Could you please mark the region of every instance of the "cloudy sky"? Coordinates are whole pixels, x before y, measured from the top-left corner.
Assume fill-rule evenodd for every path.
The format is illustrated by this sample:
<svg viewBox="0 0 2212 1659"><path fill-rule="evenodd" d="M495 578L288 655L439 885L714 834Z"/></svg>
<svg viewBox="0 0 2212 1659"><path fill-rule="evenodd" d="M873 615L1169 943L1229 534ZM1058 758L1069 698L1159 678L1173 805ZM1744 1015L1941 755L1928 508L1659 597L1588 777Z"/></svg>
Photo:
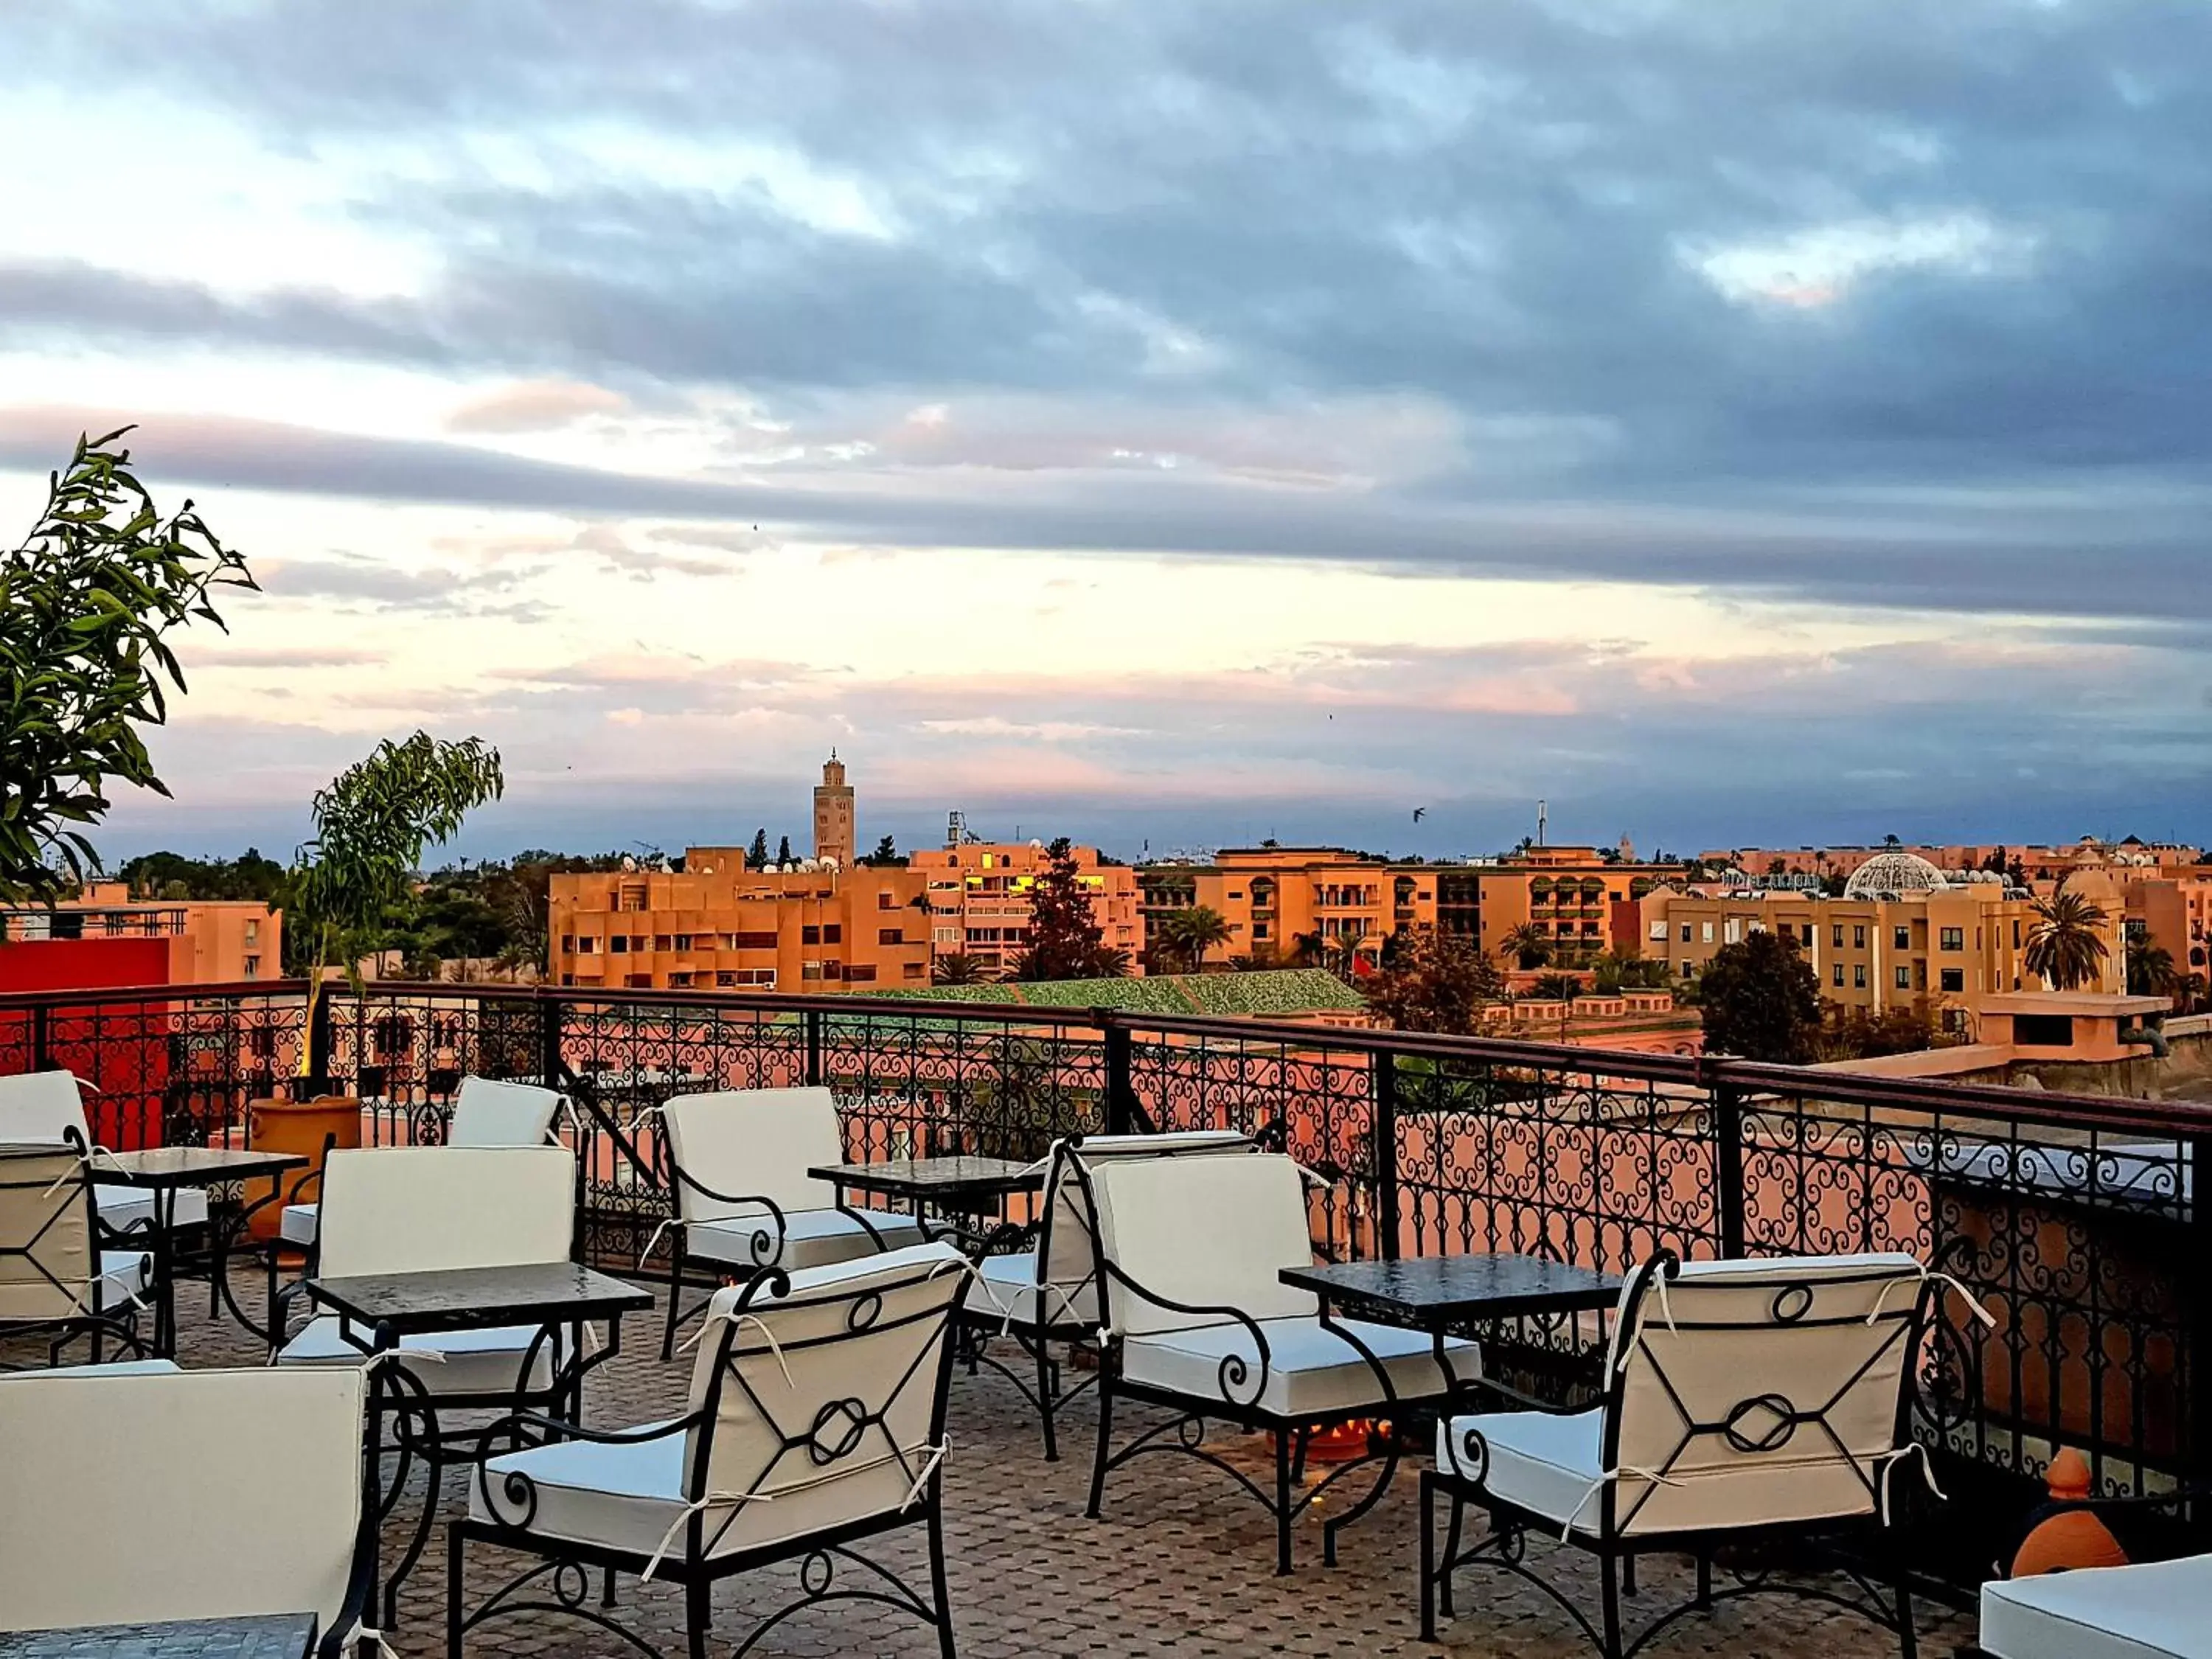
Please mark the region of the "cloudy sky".
<svg viewBox="0 0 2212 1659"><path fill-rule="evenodd" d="M387 733L483 734L505 752L514 788L463 851L802 833L811 774L833 744L852 764L865 834L933 841L951 806L989 833L1073 833L1128 854L1275 835L1437 854L1508 844L1548 797L1554 836L1662 844L2211 832L2212 10L2166 0L1492 0L1346 5L1077 0L148 2L17 8L0 25L0 529L27 521L77 431L135 418L143 471L164 497L191 492L267 587L185 650L192 690L159 749L178 799L125 804L107 846L289 848L313 783Z"/></svg>

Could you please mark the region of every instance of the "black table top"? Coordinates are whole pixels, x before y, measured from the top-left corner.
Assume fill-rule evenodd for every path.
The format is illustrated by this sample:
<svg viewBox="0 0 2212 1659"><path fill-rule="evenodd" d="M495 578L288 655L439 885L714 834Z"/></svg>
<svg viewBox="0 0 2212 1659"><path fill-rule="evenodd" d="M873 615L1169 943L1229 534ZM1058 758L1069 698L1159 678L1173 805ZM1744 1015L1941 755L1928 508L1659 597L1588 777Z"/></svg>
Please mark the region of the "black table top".
<svg viewBox="0 0 2212 1659"><path fill-rule="evenodd" d="M963 1154L856 1164L817 1166L808 1170L811 1176L851 1189L940 1203L961 1197L995 1196L1042 1188L1046 1172L1040 1167L994 1158Z"/></svg>
<svg viewBox="0 0 2212 1659"><path fill-rule="evenodd" d="M1282 1283L1313 1291L1337 1307L1357 1307L1363 1316L1417 1327L1445 1322L1559 1314L1612 1308L1618 1301L1623 1282L1619 1277L1547 1259L1510 1255L1465 1255L1387 1261L1370 1261L1282 1269Z"/></svg>
<svg viewBox="0 0 2212 1659"><path fill-rule="evenodd" d="M305 1290L313 1302L363 1326L384 1325L395 1335L520 1325L550 1325L608 1317L652 1307L653 1293L581 1265L562 1262L512 1267L460 1269L308 1279Z"/></svg>
<svg viewBox="0 0 2212 1659"><path fill-rule="evenodd" d="M153 1147L133 1152L96 1154L94 1160L94 1180L143 1188L197 1187L276 1173L307 1165L309 1159L301 1154L249 1149L181 1146Z"/></svg>
<svg viewBox="0 0 2212 1659"><path fill-rule="evenodd" d="M303 1659L315 1639L318 1621L313 1613L298 1613L210 1620L194 1620L17 1632L0 1632L0 1659Z"/></svg>

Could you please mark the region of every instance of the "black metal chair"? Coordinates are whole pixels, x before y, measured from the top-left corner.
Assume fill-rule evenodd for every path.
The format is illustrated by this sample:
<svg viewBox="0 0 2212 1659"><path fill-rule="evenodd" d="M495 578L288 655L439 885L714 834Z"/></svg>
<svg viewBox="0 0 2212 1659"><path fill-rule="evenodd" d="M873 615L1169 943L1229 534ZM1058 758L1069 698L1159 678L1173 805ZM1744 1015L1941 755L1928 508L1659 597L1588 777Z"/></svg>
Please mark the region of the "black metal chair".
<svg viewBox="0 0 2212 1659"><path fill-rule="evenodd" d="M742 1656L795 1613L855 1599L893 1607L937 1629L943 1659L955 1659L941 1526L944 1425L954 1320L971 1277L966 1261L950 1243L936 1242L793 1273L773 1268L713 1297L693 1370L688 1411L673 1420L611 1432L520 1414L484 1430L486 1459L472 1486L469 1516L449 1524L448 1656L459 1659L468 1631L526 1613L573 1616L648 1656L659 1650L611 1616L614 1573L665 1578L685 1587L689 1653L703 1656L711 1626L710 1590L720 1578L798 1560L799 1595L761 1621L733 1651ZM854 1547L912 1524L927 1526L932 1582L927 1597ZM472 1540L535 1558L521 1573L469 1612L462 1601L465 1547ZM490 1457L498 1444L544 1433L556 1443ZM589 1606L592 1571L605 1576L602 1608Z"/></svg>
<svg viewBox="0 0 2212 1659"><path fill-rule="evenodd" d="M0 1145L0 1335L46 1339L49 1364L59 1364L63 1349L73 1340L87 1340L94 1364L101 1363L108 1344L141 1358L147 1352L137 1333L137 1299L149 1289L152 1260L144 1250L100 1249L106 1231L100 1221L88 1155L71 1128L64 1144Z"/></svg>
<svg viewBox="0 0 2212 1659"><path fill-rule="evenodd" d="M1716 1592L1715 1553L1847 1529L1887 1531L1889 1480L1899 1459L1924 1453L1909 1437L1910 1387L1936 1281L1909 1255L1777 1258L1685 1263L1664 1251L1641 1266L1622 1291L1599 1404L1580 1410L1522 1409L1458 1417L1439 1425L1436 1468L1423 1476L1420 1598L1423 1636L1433 1640L1437 1607L1452 1614L1451 1575L1464 1565L1489 1565L1531 1581L1560 1604L1607 1659L1626 1659L1686 1615L1738 1595L1786 1590L1858 1612L1896 1632L1905 1659L1917 1652L1910 1595L1901 1565L1890 1571L1888 1596L1860 1577L1861 1599L1756 1575ZM1620 1595L1637 1556L1657 1551L1689 1554L1696 1562L1696 1593L1625 1640ZM1525 1560L1528 1541L1547 1534L1596 1556L1601 1588L1596 1622ZM1462 1549L1463 1513L1471 1507L1488 1514L1486 1535ZM1433 1534L1437 1498L1450 1504L1442 1553Z"/></svg>

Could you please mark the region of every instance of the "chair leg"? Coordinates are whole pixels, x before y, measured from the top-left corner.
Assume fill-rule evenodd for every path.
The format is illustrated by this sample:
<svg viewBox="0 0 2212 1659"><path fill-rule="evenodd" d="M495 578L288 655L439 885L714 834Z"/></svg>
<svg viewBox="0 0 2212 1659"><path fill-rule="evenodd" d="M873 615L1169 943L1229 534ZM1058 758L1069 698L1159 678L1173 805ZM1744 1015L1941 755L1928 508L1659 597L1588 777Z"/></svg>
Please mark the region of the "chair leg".
<svg viewBox="0 0 2212 1659"><path fill-rule="evenodd" d="M1632 1553L1622 1558L1621 1588L1624 1595L1633 1595L1638 1593L1637 1558Z"/></svg>
<svg viewBox="0 0 2212 1659"><path fill-rule="evenodd" d="M1901 1659L1917 1659L1917 1638L1907 1571L1901 1562L1893 1575L1893 1595Z"/></svg>
<svg viewBox="0 0 2212 1659"><path fill-rule="evenodd" d="M1712 1604L1712 1572L1713 1559L1710 1548L1701 1548L1697 1554L1697 1587L1696 1607L1702 1611L1710 1611Z"/></svg>
<svg viewBox="0 0 2212 1659"><path fill-rule="evenodd" d="M463 1615L462 1609L465 1540L459 1522L452 1522L447 1525L447 1659L463 1659Z"/></svg>
<svg viewBox="0 0 2212 1659"><path fill-rule="evenodd" d="M1419 1602L1421 1640L1432 1643L1436 1640L1436 1579L1434 1564L1433 1473L1424 1471L1419 1484Z"/></svg>
<svg viewBox="0 0 2212 1659"><path fill-rule="evenodd" d="M605 1608L611 1608L617 1606L615 1570L610 1565L603 1570L602 1587L600 1605Z"/></svg>
<svg viewBox="0 0 2212 1659"><path fill-rule="evenodd" d="M1305 1477L1308 1455L1313 1432L1311 1427L1302 1427L1297 1433L1291 1474L1293 1481L1303 1483Z"/></svg>
<svg viewBox="0 0 2212 1659"><path fill-rule="evenodd" d="M1460 1553L1465 1507L1464 1499L1455 1491L1451 1495L1447 1531L1443 1558L1446 1568L1439 1576L1438 1591L1441 1610L1446 1618L1455 1617L1452 1577L1449 1567Z"/></svg>
<svg viewBox="0 0 2212 1659"><path fill-rule="evenodd" d="M1041 1330L1036 1338L1036 1384L1046 1462L1058 1462L1055 1427L1055 1407L1049 1346Z"/></svg>
<svg viewBox="0 0 2212 1659"><path fill-rule="evenodd" d="M1602 1626L1601 1659L1621 1659L1621 1626L1620 1600L1620 1580L1615 1557L1608 1549L1599 1553L1601 1589Z"/></svg>
<svg viewBox="0 0 2212 1659"><path fill-rule="evenodd" d="M1292 1571L1291 1500L1291 1436L1288 1431L1279 1429L1274 1433L1275 1461L1275 1501L1278 1549L1277 1576L1286 1576Z"/></svg>
<svg viewBox="0 0 2212 1659"><path fill-rule="evenodd" d="M686 1583L686 1620L688 1648L690 1659L708 1659L707 1644L711 1625L711 1583L702 1577Z"/></svg>
<svg viewBox="0 0 2212 1659"><path fill-rule="evenodd" d="M682 1286L683 1243L680 1229L672 1227L667 1243L672 1255L667 1292L667 1304L661 1358L664 1364L672 1360Z"/></svg>
<svg viewBox="0 0 2212 1659"><path fill-rule="evenodd" d="M1113 1392L1103 1355L1098 1379L1099 1415L1091 1483L1087 1511L1088 1517L1096 1520L1101 1517L1103 1487L1107 1469L1112 1419Z"/></svg>
<svg viewBox="0 0 2212 1659"><path fill-rule="evenodd" d="M933 1605L937 1620L941 1659L957 1659L952 1620L951 1612L942 1526L941 1492L932 1500L929 1518L929 1543Z"/></svg>

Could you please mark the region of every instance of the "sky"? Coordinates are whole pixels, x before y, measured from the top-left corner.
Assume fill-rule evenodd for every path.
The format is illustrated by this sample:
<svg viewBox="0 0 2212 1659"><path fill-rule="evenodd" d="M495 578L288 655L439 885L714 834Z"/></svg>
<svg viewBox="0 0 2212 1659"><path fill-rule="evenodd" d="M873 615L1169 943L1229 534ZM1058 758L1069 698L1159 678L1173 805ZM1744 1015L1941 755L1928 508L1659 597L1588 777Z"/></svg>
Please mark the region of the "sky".
<svg viewBox="0 0 2212 1659"><path fill-rule="evenodd" d="M1684 0L1224 0L1176 5L1103 0L379 0L21 7L0 21L0 535L30 523L77 433L135 421L134 456L164 506L189 495L264 585L179 642L191 689L154 747L175 798L119 800L103 849L290 850L314 786L387 735L483 736L503 752L510 789L456 844L469 854L807 836L807 791L833 747L851 768L863 835L933 845L955 807L987 836L1069 834L1129 858L1276 837L1437 856L1510 846L1548 800L1552 838L1663 848L1916 839L2212 838L2212 9L2159 0L1863 0L1844 7Z"/></svg>

